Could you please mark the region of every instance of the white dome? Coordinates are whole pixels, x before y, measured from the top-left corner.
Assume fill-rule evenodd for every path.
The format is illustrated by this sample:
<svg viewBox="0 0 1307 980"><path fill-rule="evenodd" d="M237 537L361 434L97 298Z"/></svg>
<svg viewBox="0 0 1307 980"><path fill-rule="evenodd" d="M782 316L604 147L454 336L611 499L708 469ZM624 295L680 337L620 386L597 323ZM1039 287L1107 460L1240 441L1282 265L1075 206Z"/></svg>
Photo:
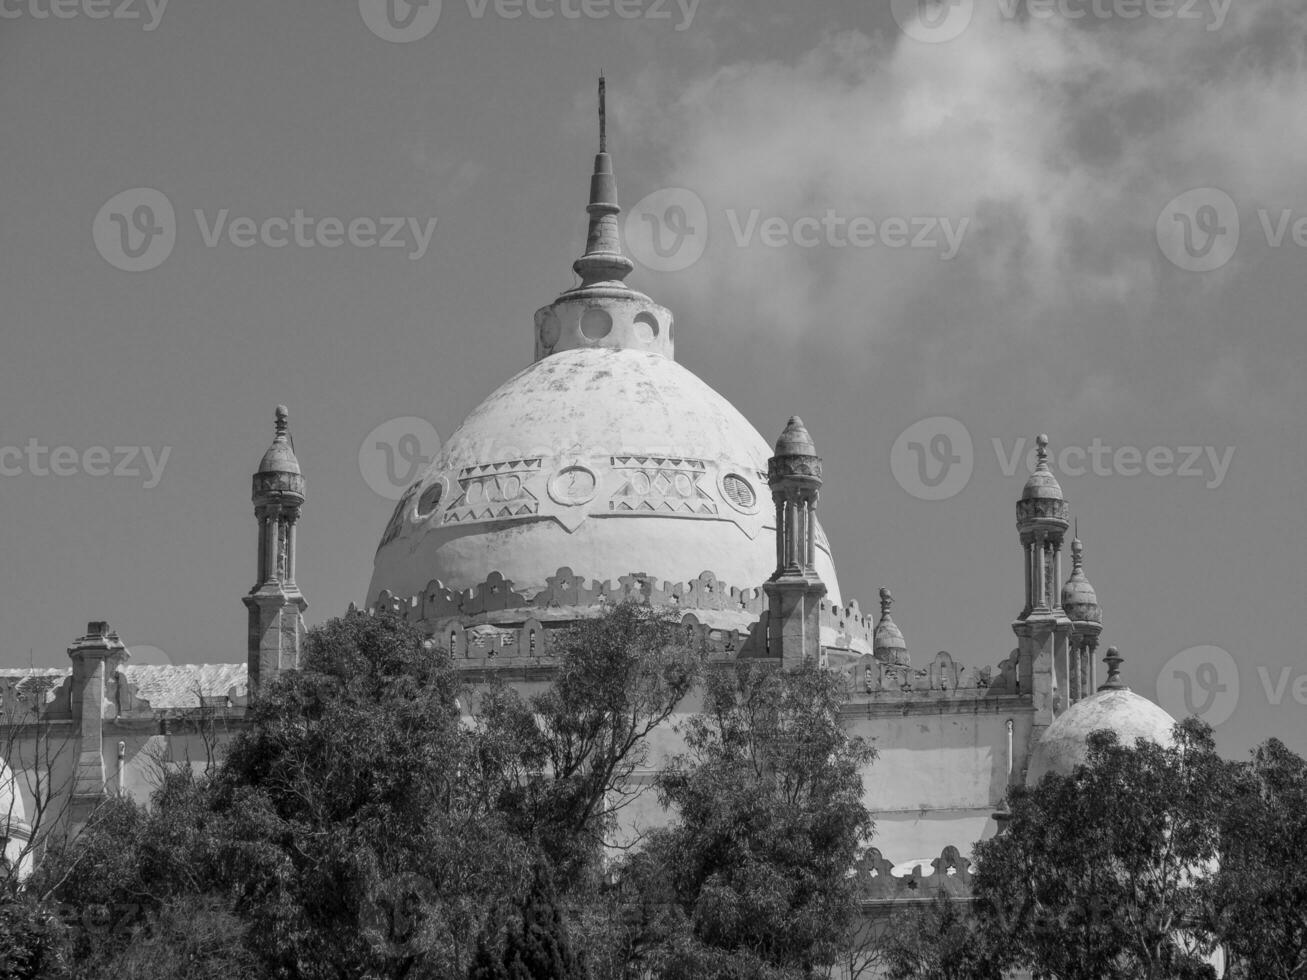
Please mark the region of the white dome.
<svg viewBox="0 0 1307 980"><path fill-rule="evenodd" d="M636 571L670 583L687 582L710 570L726 587L759 588L776 567L774 510L766 480L769 444L727 400L668 356L650 350L592 347L565 350L543 357L505 383L470 414L399 503L378 549L368 596L370 604L384 588L399 597L421 593L433 579L458 590L476 586L497 570L519 591L533 593L563 566L577 575L616 586L620 577ZM842 601L828 544L819 527L817 567L833 603Z"/></svg>
<svg viewBox="0 0 1307 980"><path fill-rule="evenodd" d="M1039 741L1028 769L1027 784L1034 786L1048 771L1070 776L1075 767L1087 760L1087 739L1093 731L1106 730L1114 731L1122 745L1133 747L1139 737L1164 746L1173 744L1173 728L1175 721L1164 709L1126 688L1102 690L1075 703L1052 722Z"/></svg>

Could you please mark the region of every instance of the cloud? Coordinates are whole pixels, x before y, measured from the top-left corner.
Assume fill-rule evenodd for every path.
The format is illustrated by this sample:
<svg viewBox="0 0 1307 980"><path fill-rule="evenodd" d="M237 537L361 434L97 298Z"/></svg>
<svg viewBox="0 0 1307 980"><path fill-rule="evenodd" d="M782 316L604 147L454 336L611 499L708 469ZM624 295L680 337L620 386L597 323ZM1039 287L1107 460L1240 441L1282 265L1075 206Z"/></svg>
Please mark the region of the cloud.
<svg viewBox="0 0 1307 980"><path fill-rule="evenodd" d="M666 157L665 182L694 190L707 205L710 233L706 255L689 269L664 276L657 285L720 330L790 342L813 330L852 351L869 351L906 333L941 347L960 342L984 364L1010 356L1010 344L1037 336L1051 354L1084 357L1087 376L1079 396L1092 404L1120 387L1103 349L1175 320L1190 319L1191 356L1206 356L1228 325L1206 314L1210 296L1262 255L1243 247L1227 269L1205 278L1171 268L1159 253L1153 227L1167 200L1195 185L1227 189L1255 227L1257 207L1294 205L1307 143L1307 117L1299 108L1306 72L1307 13L1270 0L1244 0L1231 6L1219 31L1200 21L1005 18L998 6L977 0L975 17L963 35L948 43L926 45L892 33L829 33L796 60L745 60L692 72L651 69L626 107L629 132L639 132ZM750 214L793 221L827 214L968 221L961 249L952 261L930 248L765 246L756 234L744 248L735 241Z"/></svg>

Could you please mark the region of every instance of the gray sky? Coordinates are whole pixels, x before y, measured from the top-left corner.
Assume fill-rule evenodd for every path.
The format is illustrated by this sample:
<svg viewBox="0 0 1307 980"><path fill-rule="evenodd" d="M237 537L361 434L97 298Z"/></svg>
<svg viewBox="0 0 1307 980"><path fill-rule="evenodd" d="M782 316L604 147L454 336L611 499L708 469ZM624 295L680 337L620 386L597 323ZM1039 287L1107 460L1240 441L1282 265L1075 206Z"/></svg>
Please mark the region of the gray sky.
<svg viewBox="0 0 1307 980"><path fill-rule="evenodd" d="M1184 3L1066 0L1014 13L1011 0L962 0L913 21L910 3L610 0L445 1L433 29L413 41L386 41L381 2L154 1L69 0L53 18L49 0L1 0L0 67L3 339L0 454L0 663L60 664L89 619L107 618L129 644L155 647L177 662L243 660L246 593L256 570L249 476L271 437L273 406L285 401L308 484L298 575L315 623L362 599L392 502L369 488L358 455L370 431L394 417L423 417L443 435L532 356L532 312L572 284L594 143L594 75L609 74L610 140L625 206L670 187L645 210L695 234L702 257L637 269L629 281L676 312L678 359L733 401L770 440L799 412L828 464L822 510L846 594L870 609L880 585L895 590L895 615L918 662L942 649L976 667L1005 657L1024 594L1013 507L1026 471L1005 461L1045 430L1077 476L1058 471L1086 545L1087 566L1133 688L1171 707L1186 682L1232 755L1273 734L1307 752L1307 659L1298 622L1304 591L1304 322L1307 196L1300 171L1307 147L1307 12L1291 0ZM134 187L158 190L175 209L176 242L156 268L122 272L96 246L112 251L114 196ZM403 248L236 245L248 229L299 211L311 219L404 218ZM57 476L28 444L77 450ZM909 425L942 416L965 426L970 454L954 429ZM150 448L128 461L114 446Z"/></svg>

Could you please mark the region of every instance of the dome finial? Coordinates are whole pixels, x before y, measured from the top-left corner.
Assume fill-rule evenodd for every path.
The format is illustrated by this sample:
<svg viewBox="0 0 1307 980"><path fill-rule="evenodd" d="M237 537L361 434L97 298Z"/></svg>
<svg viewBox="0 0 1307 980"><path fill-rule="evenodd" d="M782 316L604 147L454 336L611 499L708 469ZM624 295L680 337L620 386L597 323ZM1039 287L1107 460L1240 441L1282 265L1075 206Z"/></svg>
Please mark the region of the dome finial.
<svg viewBox="0 0 1307 980"><path fill-rule="evenodd" d="M1042 433L1037 436L1037 441L1038 460L1040 465L1046 468L1048 455L1047 450L1049 443L1049 437Z"/></svg>
<svg viewBox="0 0 1307 980"><path fill-rule="evenodd" d="M617 216L620 211L611 159L607 151L606 80L601 73L598 84L598 107L600 138L591 183L590 201L586 209L590 217L585 254L574 263L573 269L582 280L582 289L598 283L621 283L633 268L633 263L622 252Z"/></svg>
<svg viewBox="0 0 1307 980"><path fill-rule="evenodd" d="M1103 661L1108 665L1109 672L1106 681L1098 687L1098 691L1113 690L1129 690L1128 685L1121 679L1120 670L1123 660L1117 647L1113 646L1108 649Z"/></svg>
<svg viewBox="0 0 1307 980"><path fill-rule="evenodd" d="M275 433L277 438L288 437L288 408L284 405L277 405L275 412Z"/></svg>

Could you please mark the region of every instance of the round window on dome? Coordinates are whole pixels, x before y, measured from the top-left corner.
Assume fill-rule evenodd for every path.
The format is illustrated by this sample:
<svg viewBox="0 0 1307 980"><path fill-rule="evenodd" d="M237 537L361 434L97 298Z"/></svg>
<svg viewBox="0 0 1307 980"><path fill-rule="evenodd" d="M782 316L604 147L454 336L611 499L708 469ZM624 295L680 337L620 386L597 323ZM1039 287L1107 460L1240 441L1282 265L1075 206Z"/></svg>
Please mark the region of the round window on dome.
<svg viewBox="0 0 1307 980"><path fill-rule="evenodd" d="M591 340L600 340L607 336L612 330L613 322L611 315L605 310L596 307L586 310L581 319L580 328L584 337Z"/></svg>
<svg viewBox="0 0 1307 980"><path fill-rule="evenodd" d="M649 343L656 339L659 333L659 327L657 319L652 313L643 312L634 317L635 335L640 342Z"/></svg>
<svg viewBox="0 0 1307 980"><path fill-rule="evenodd" d="M424 520L430 517L438 507L443 496L444 486L442 481L438 480L425 489L419 499L415 516L417 520Z"/></svg>
<svg viewBox="0 0 1307 980"><path fill-rule="evenodd" d="M742 476L736 473L731 473L722 478L722 490L729 503L738 510L745 511L751 511L755 508L757 501L756 495L750 483Z"/></svg>

